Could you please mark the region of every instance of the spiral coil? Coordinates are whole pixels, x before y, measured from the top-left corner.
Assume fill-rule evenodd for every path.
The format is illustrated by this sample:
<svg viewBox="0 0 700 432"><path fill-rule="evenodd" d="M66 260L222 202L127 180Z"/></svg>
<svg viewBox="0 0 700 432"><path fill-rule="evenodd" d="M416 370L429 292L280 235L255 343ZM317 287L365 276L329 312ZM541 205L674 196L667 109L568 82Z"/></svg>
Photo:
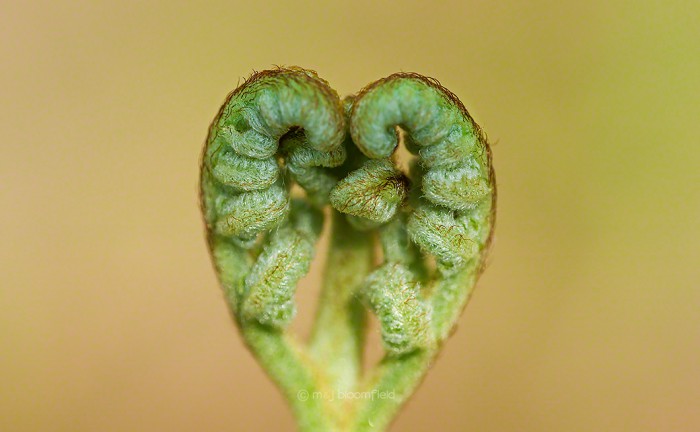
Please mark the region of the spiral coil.
<svg viewBox="0 0 700 432"><path fill-rule="evenodd" d="M469 266L479 265L492 233L495 186L488 144L481 130L458 99L436 81L416 74L399 73L374 82L361 91L354 99L349 120L349 127L353 142L370 160L339 183L331 194L331 203L336 210L381 223L391 219L405 196L407 180L401 187L392 187L390 179L399 178L390 159L399 144L400 128L407 149L419 158L413 162L410 174L414 199L403 208L407 215L407 223L397 222L391 229L381 229L385 257L384 264L369 276L363 292L369 306L380 318L385 347L388 351L400 354L433 343L428 331L434 307L440 311L447 308L446 302L462 302L464 296L457 292L464 283L462 276ZM406 253L397 255L396 250L411 251L414 244L436 261L438 274L429 284L433 289L433 301L422 300L423 294L418 282L423 267L404 263ZM434 337L440 341L446 336L445 329L438 322ZM397 236L409 237L399 247L395 247Z"/></svg>
<svg viewBox="0 0 700 432"><path fill-rule="evenodd" d="M341 165L345 158L345 121L338 95L313 72L299 68L282 68L255 74L230 94L211 126L203 157L201 184L203 213L216 266L236 313L243 319L254 319L263 324L279 327L285 327L294 315L293 295L297 282L308 270L322 221L318 210L290 199L291 179L295 179L317 206L322 206L336 181L325 168Z"/></svg>
<svg viewBox="0 0 700 432"><path fill-rule="evenodd" d="M475 278L490 240L494 218L495 186L489 147L481 130L458 99L436 81L416 74L401 73L376 81L342 103L335 92L313 72L296 67L256 73L230 95L211 126L202 162L202 202L211 248L220 277L239 320L250 320L279 329L287 326L295 314L293 297L297 282L308 270L323 220L320 209L329 204L337 211L345 214L352 227L360 231L377 230L383 248L383 263L368 275L358 294L381 321L384 345L389 353L403 354L441 341L454 321L454 303L465 303L470 278ZM392 157L402 137L407 150L416 156L408 175L398 170ZM307 202L290 200L290 184L296 183L306 192ZM430 259L436 263L434 271L430 269Z"/></svg>

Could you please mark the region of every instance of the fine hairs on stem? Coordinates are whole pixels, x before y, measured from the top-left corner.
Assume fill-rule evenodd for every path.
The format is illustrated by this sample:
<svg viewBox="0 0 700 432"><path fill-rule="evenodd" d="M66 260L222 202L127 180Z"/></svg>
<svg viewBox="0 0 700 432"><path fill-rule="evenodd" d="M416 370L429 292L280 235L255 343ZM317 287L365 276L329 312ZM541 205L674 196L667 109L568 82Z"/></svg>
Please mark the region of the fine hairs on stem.
<svg viewBox="0 0 700 432"><path fill-rule="evenodd" d="M213 262L234 319L249 350L284 394L297 418L299 431L385 431L404 402L413 394L454 327L482 271L494 228L496 191L490 149L484 134L456 96L433 79L411 73L398 73L379 80L343 100L314 72L293 66L255 73L229 95L210 127L201 163L201 203ZM298 281L307 273L324 223L331 223L331 237L319 305L309 342L300 341L288 329L296 313L294 296ZM362 370L367 313L374 313L380 323L384 357L374 369ZM407 173L398 168L394 155L400 140L413 156ZM305 193L304 198L291 198L290 189L296 183ZM368 397L336 398L339 392L356 392ZM382 263L375 265L375 245L381 245ZM331 207L331 220L324 220L325 207Z"/></svg>

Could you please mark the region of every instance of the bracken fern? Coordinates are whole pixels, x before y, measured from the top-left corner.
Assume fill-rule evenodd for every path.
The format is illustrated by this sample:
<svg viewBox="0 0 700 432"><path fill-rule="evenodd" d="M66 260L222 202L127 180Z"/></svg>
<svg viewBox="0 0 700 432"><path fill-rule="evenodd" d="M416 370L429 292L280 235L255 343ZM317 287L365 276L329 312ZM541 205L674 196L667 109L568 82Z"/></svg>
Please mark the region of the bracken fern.
<svg viewBox="0 0 700 432"><path fill-rule="evenodd" d="M210 127L201 165L201 201L211 254L230 309L248 347L288 399L302 431L380 431L385 429L419 384L454 327L480 275L493 233L496 191L490 150L484 135L457 97L434 80L417 74L398 73L375 82L343 101L315 72L296 67L257 72L230 94ZM287 329L296 312L294 296L298 282L308 271L326 215L330 214L332 226L324 283L310 340L303 344ZM368 372L362 369L367 310L378 316L385 355L379 364ZM396 149L401 141L412 156L408 173L398 168ZM305 193L300 197L292 189L295 184ZM359 397L338 398L343 394Z"/></svg>

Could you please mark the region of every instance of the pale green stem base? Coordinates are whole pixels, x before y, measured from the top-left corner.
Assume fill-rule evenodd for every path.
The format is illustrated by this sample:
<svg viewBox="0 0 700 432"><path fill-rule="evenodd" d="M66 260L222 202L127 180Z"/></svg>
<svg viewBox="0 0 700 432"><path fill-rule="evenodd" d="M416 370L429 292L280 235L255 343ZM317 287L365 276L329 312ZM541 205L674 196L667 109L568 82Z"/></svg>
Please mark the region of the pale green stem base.
<svg viewBox="0 0 700 432"><path fill-rule="evenodd" d="M361 235L349 227L345 217L333 211L331 243L325 271L324 284L309 345L310 356L319 364L325 365L319 383L322 388L327 407L332 413L337 430L344 430L347 426L348 402L338 399L338 393L354 390L361 375L365 333L366 311L355 294L358 288L372 267L373 253L373 244L371 238Z"/></svg>
<svg viewBox="0 0 700 432"><path fill-rule="evenodd" d="M288 336L277 330L251 322L241 323L241 332L248 347L273 381L278 385L291 407L297 420L300 431L329 431L333 429L322 400L312 397L320 391L317 383L315 368L309 359L305 357L299 346Z"/></svg>

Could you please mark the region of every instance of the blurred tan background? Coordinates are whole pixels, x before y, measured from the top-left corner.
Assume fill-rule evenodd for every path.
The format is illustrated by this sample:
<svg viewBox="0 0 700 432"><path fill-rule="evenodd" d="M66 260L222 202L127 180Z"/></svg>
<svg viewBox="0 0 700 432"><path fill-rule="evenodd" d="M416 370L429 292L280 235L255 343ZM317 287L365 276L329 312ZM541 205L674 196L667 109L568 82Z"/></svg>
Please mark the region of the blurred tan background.
<svg viewBox="0 0 700 432"><path fill-rule="evenodd" d="M700 26L700 5L697 1L595 2L530 1L488 2L301 2L285 5L268 2L3 2L0 6L0 416L1 431L257 431L294 430L291 415L280 396L244 348L230 319L209 263L197 203L198 158L209 122L239 78L277 64L313 67L342 94L352 93L371 81L400 70L431 74L460 97L493 141L499 191L497 238L489 267L456 333L426 381L393 426L394 431L700 431ZM318 265L299 291L302 333L312 313L319 272Z"/></svg>

